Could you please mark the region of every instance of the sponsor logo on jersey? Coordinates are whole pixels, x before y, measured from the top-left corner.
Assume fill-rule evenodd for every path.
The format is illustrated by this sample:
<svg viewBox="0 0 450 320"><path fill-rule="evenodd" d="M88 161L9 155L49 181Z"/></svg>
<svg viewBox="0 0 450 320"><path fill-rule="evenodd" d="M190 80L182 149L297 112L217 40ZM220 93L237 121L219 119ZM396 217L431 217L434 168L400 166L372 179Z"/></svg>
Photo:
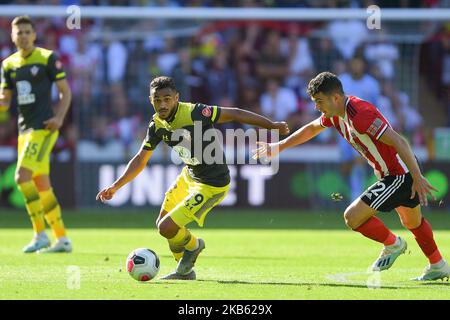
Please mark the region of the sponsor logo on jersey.
<svg viewBox="0 0 450 320"><path fill-rule="evenodd" d="M204 117L211 117L212 113L212 109L211 111L212 108L210 106L206 106L204 109L203 107L202 114Z"/></svg>
<svg viewBox="0 0 450 320"><path fill-rule="evenodd" d="M22 105L31 104L35 102L35 96L32 92L32 86L30 82L25 80L20 80L22 81L17 81L16 85L17 89L17 100L19 105Z"/></svg>

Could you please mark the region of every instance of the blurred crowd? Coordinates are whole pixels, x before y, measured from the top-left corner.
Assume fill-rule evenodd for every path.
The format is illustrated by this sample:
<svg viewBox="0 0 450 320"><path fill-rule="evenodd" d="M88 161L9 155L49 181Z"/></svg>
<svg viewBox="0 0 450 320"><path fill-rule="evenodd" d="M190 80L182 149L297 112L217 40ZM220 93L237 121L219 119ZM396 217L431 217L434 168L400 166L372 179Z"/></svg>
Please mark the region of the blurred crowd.
<svg viewBox="0 0 450 320"><path fill-rule="evenodd" d="M35 19L38 38L37 45L54 50L64 64L73 95L71 112L63 128L55 150L78 150L78 157L86 159L102 150L108 156L129 156L142 141L153 110L148 100L149 82L156 76L165 75L173 77L180 92L180 100L223 106L236 106L258 112L278 121L287 119L292 131L319 116L306 93L307 82L317 73L330 70L340 76L346 93L358 96L377 105L393 127L406 135L414 145L425 145L423 109L411 100L411 92L406 89L401 43L389 39L387 29L369 30L363 20L339 20L328 22L196 22L190 34L178 33L177 21L125 21L93 19L82 19L81 30L68 30L63 18ZM316 6L331 7L341 4L362 7L375 2L373 1L262 1L252 0L220 1L208 0L178 1L174 0L84 1L36 1L41 4L200 6L296 6L307 7ZM436 91L440 98L449 92L450 80L450 24L443 24L444 36L436 39L443 67ZM14 107L9 118L0 119L0 145L15 146L17 138ZM0 18L0 60L15 52L10 39L10 19ZM407 3L409 7L430 7L440 5L444 2L430 1L398 1L398 7ZM340 143L335 133L321 137L323 143ZM393 6L396 1L375 1L379 5ZM17 4L37 3L35 1L2 1ZM132 37L123 36L124 30L139 35Z"/></svg>
<svg viewBox="0 0 450 320"><path fill-rule="evenodd" d="M445 0L0 0L0 4L21 4L25 5L29 4L50 5L74 5L114 6L159 6L182 7L241 7L245 6L254 7L273 7L277 8L284 7L329 7L333 8L340 7L366 7L373 4L386 8L408 8L431 7L443 6L449 3Z"/></svg>

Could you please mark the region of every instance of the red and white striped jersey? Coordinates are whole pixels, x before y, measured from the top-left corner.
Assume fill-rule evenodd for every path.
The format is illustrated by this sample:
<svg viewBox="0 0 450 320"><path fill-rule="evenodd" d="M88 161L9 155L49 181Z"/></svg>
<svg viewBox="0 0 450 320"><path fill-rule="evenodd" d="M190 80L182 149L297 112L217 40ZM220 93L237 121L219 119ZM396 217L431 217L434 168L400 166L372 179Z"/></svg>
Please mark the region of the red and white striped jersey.
<svg viewBox="0 0 450 320"><path fill-rule="evenodd" d="M337 130L353 147L357 151L365 158L374 170L376 176L380 179L385 176L392 175L402 175L408 172L407 167L401 159L394 148L380 141L379 140L388 127L391 127L389 123L375 106L368 102L354 96L347 96L344 119L338 116L326 118L323 114L320 119L321 126L328 127L334 126Z"/></svg>

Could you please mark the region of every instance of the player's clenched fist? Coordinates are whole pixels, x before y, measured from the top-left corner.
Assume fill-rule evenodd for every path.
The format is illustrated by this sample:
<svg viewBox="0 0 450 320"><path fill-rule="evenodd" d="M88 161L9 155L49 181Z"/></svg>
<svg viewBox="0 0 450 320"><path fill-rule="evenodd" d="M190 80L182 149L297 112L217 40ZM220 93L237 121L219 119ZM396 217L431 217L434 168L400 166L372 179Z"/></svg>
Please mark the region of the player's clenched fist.
<svg viewBox="0 0 450 320"><path fill-rule="evenodd" d="M274 123L276 128L277 129L279 130L281 135L288 135L290 132L290 130L287 123L283 121L284 122L276 122Z"/></svg>
<svg viewBox="0 0 450 320"><path fill-rule="evenodd" d="M99 192L96 197L96 200L100 200L100 201L104 202L108 200L111 200L116 192L117 191L116 188L112 187L107 187Z"/></svg>
<svg viewBox="0 0 450 320"><path fill-rule="evenodd" d="M43 122L44 126L45 124L45 129L53 131L54 130L59 130L61 127L63 123L63 120L60 118L55 116Z"/></svg>

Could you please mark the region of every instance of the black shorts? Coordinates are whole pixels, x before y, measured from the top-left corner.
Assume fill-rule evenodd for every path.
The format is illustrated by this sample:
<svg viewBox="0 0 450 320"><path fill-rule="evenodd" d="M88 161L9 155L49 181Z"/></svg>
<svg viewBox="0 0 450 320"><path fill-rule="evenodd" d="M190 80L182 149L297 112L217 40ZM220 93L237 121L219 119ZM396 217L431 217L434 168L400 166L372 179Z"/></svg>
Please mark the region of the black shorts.
<svg viewBox="0 0 450 320"><path fill-rule="evenodd" d="M404 175L386 176L368 188L360 197L362 201L377 211L388 212L400 206L403 206L413 208L420 204L419 198L417 192L413 199L410 199L413 180L410 173Z"/></svg>

